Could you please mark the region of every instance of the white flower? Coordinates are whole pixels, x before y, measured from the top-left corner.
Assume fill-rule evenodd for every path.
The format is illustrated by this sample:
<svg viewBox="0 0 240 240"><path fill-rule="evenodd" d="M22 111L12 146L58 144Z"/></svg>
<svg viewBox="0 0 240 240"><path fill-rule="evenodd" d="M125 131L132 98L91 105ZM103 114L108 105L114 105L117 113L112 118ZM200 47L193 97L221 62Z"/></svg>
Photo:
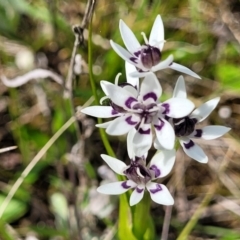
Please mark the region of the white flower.
<svg viewBox="0 0 240 240"><path fill-rule="evenodd" d="M183 118L177 119L175 118L171 119L175 131L176 137L178 137L180 143L185 153L190 157L196 160L201 163L208 163L208 158L200 146L196 144L193 140L196 139L212 140L222 136L230 130L230 128L222 126L206 126L200 129L195 127L196 124L201 122L207 118L217 105L220 99L219 97L213 99L208 101L193 111L190 115ZM186 99L187 97L184 80L182 76L180 76L177 82L176 86L174 90L173 97L179 98ZM162 147L159 141L155 141L155 148L161 149Z"/></svg>
<svg viewBox="0 0 240 240"><path fill-rule="evenodd" d="M146 165L146 161L144 157L140 158L136 157L135 160L132 160L130 165L128 166L123 162L107 155L102 154L101 156L105 162L109 165L110 168L118 174L127 176L128 180L111 183L102 185L98 187L97 191L104 194L116 195L124 193L130 189L134 189L131 195L130 200L130 206L137 204L143 198L145 187L149 192L152 200L158 204L169 205L173 205L174 201L170 193L165 185L157 183L151 181L166 176L171 170L174 164L175 160L175 150L166 150L156 153L147 167Z"/></svg>
<svg viewBox="0 0 240 240"><path fill-rule="evenodd" d="M141 45L129 27L121 20L119 24L120 31L122 38L127 50L111 40L110 39L110 43L115 52L126 61L135 66L138 70L131 73L131 76L136 77L142 77L146 76L150 72L155 72L162 69L170 68L192 76L197 78L201 78L198 75L186 67L179 64L173 62L173 56L171 55L166 59L162 61L162 50L165 42L164 37L164 27L160 15L158 15L155 20L148 41L144 33L142 33L145 43Z"/></svg>
<svg viewBox="0 0 240 240"><path fill-rule="evenodd" d="M142 82L140 89L133 86L129 83L125 84L121 87L106 81L101 81L101 85L104 92L110 100L110 106L94 106L88 107L82 110L83 113L96 117L103 118L116 117L114 120L101 124L95 126L106 128L106 132L110 135L122 135L134 131L133 143L136 148L142 149L140 156L149 150L152 144L152 125L155 130L156 136L160 143L167 149L172 149L174 146L175 136L173 128L169 122L165 119L166 117L179 118L186 116L193 110L194 105L190 100L181 98L172 98L162 103L158 101L162 93L162 89L155 75L152 73L147 75Z"/></svg>

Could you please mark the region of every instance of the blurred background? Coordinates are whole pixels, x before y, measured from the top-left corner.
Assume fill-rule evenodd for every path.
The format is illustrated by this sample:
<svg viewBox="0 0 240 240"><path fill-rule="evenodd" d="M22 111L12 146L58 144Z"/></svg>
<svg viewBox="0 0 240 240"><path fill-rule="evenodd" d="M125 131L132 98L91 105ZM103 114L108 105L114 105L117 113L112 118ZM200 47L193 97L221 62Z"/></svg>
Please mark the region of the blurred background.
<svg viewBox="0 0 240 240"><path fill-rule="evenodd" d="M150 0L112 1L102 0L96 2L93 18L93 71L100 98L103 94L99 86L100 80L114 81L115 76L122 71L121 81L125 81L124 72L124 62L110 47L109 40L111 39L123 46L118 27L119 19L123 19L142 43L142 30L148 36L157 14L161 14L165 28L165 37L167 41L164 47L163 59L170 54L174 54L174 61L188 67L201 76L202 81L185 76L189 98L198 106L219 95L221 100L217 108L203 124L216 124L231 127L232 131L220 139L199 143L209 157L209 163L204 165L191 160L179 149L175 166L171 174L162 181L171 189L175 199L175 205L173 206L168 239L175 239L201 203L206 194L210 196L203 212L188 239L220 239L225 240L240 239L240 56L240 2L236 0L174 0L168 1ZM62 134L30 172L6 209L0 222L0 239L25 239L29 240L44 239L60 240L64 239L103 240L117 239L118 196L111 197L98 194L95 189L103 181L112 181L117 178L103 163L100 154L106 153L97 129L95 129L96 119L79 114L77 124L73 125ZM64 86L48 78L44 79L38 78L16 88L8 88L0 80L0 149L12 146L18 146L15 150L0 153L0 204L2 204L10 189L33 158L49 140L68 120L78 106L82 106L92 95L88 72L88 31L86 27L83 33L84 39L78 47L73 77L73 105L63 98ZM88 2L80 0L0 0L0 75L12 79L37 68L48 69L66 80L75 38L71 26L81 25ZM162 99L170 98L179 73L168 69L158 73L164 92ZM160 239L164 219L165 207L152 203L151 209L156 231L156 239ZM124 137L109 137L118 159L127 160L126 142Z"/></svg>

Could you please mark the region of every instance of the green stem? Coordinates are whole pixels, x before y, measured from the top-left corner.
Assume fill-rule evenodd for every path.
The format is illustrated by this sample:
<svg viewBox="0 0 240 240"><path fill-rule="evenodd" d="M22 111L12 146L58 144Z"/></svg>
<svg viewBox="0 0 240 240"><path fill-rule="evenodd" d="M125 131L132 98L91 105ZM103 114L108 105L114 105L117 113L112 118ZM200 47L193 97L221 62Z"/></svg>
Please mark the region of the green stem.
<svg viewBox="0 0 240 240"><path fill-rule="evenodd" d="M209 203L214 195L216 187L216 186L217 185L213 184L197 209L194 213L193 215L178 237L177 240L183 240L188 239L188 237L192 230L195 226L202 213L202 212L204 209Z"/></svg>
<svg viewBox="0 0 240 240"><path fill-rule="evenodd" d="M96 105L99 101L96 85L95 83L92 69L93 63L92 52L93 54L92 43L92 17L89 21L89 25L88 32L89 30L88 41L88 59L89 73L89 77L92 91L95 99L95 100ZM99 129L101 138L105 148L109 156L115 157L115 154L111 147L105 132L104 129L100 128ZM102 123L102 119L98 118L98 122L99 124Z"/></svg>
<svg viewBox="0 0 240 240"><path fill-rule="evenodd" d="M1 219L0 224L0 239L3 240L13 240L14 238L14 237L10 235L6 228L6 225Z"/></svg>
<svg viewBox="0 0 240 240"><path fill-rule="evenodd" d="M99 101L98 95L97 94L97 90L94 79L92 67L93 66L93 62L92 53L93 53L92 46L92 17L89 21L89 25L88 32L89 30L88 39L88 58L89 74L90 82L93 93L95 100L96 105Z"/></svg>
<svg viewBox="0 0 240 240"><path fill-rule="evenodd" d="M149 223L151 223L150 209L150 205L151 201L150 196L148 193L149 192L145 192L142 200L135 206L133 214L133 232L135 236L136 236L138 240L144 240L145 238L145 234L149 227ZM153 235L151 238L149 238L149 236L146 238L148 239L153 239ZM152 228L151 230L151 235L152 233Z"/></svg>

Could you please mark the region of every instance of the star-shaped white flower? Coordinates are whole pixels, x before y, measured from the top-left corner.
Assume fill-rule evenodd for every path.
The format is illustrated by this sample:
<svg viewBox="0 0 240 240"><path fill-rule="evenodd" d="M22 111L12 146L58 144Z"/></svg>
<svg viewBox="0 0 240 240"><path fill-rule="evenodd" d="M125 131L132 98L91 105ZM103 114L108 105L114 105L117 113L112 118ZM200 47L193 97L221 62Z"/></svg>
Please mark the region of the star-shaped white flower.
<svg viewBox="0 0 240 240"><path fill-rule="evenodd" d="M216 125L206 126L202 128L195 128L196 124L201 122L206 119L215 108L220 100L221 98L217 97L211 100L210 100L203 104L199 107L194 110L190 115L183 118L175 119L170 119L173 125L175 131L176 137L178 137L180 143L185 153L190 157L201 163L208 163L208 158L200 146L193 141L194 139L198 139L200 138L206 140L211 140L220 137L226 133L230 130L230 128ZM177 82L176 86L174 90L173 97L186 99L187 97L184 80L182 76L180 76ZM156 139L155 144L155 148L160 149L162 148L161 144Z"/></svg>
<svg viewBox="0 0 240 240"><path fill-rule="evenodd" d="M96 117L103 118L116 117L114 120L101 124L95 126L106 128L106 132L110 135L122 135L130 132L131 130L136 129L133 139L133 144L138 148L142 148L143 150L142 155L149 150L152 144L152 126L155 130L156 136L160 143L167 149L172 149L174 146L175 136L174 131L170 123L165 119L166 117L179 118L186 116L193 110L194 105L189 99L176 98L172 98L162 103L158 101L162 93L162 89L156 76L152 73L146 76L142 82L140 89L137 88L129 83L118 86L106 81L101 81L101 85L104 92L110 100L110 106L94 106L88 107L82 110L83 113Z"/></svg>
<svg viewBox="0 0 240 240"><path fill-rule="evenodd" d="M120 31L122 38L127 50L111 40L110 39L110 43L115 52L126 61L135 66L138 70L131 73L131 76L136 77L142 77L146 76L150 72L155 72L162 69L170 68L197 78L201 78L199 76L188 68L179 64L173 62L173 56L171 55L166 59L162 61L162 50L164 46L164 28L162 20L159 14L155 20L148 41L144 33L142 33L145 43L141 45L129 27L121 20L119 24Z"/></svg>
<svg viewBox="0 0 240 240"><path fill-rule="evenodd" d="M98 187L97 191L104 194L116 195L124 193L130 189L134 189L131 195L130 200L130 207L140 202L143 197L145 188L150 194L152 200L158 204L169 205L173 205L174 201L170 193L165 185L157 183L152 181L166 176L171 170L174 164L175 160L175 150L167 150L156 153L147 167L146 165L144 157L140 158L136 157L135 160L132 160L130 165L128 166L123 162L107 155L102 154L101 156L105 162L109 165L110 168L118 174L127 176L128 180L105 184Z"/></svg>

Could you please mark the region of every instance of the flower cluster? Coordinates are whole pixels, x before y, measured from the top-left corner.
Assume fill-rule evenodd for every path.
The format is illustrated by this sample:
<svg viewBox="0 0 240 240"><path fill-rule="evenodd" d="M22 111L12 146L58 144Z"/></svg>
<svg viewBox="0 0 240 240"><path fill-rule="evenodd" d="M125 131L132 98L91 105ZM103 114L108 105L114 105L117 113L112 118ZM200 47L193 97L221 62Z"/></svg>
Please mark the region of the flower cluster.
<svg viewBox="0 0 240 240"><path fill-rule="evenodd" d="M90 106L81 111L88 115L101 118L115 118L112 120L95 126L105 128L108 134L117 136L127 134L127 145L130 162L129 166L119 160L106 155L101 155L103 159L109 166L114 171L118 174L123 175L128 179L124 181L106 184L99 187L98 192L106 194L120 194L125 192L130 189L134 189L130 198L130 206L136 204L142 199L145 189L147 189L153 201L160 204L168 205L172 205L174 201L166 186L152 181L165 176L171 171L175 161L175 141L178 140L184 151L188 156L202 163L207 163L208 158L204 152L193 140L200 138L207 140L218 138L230 130L229 128L222 126L208 126L201 128L195 126L204 120L215 108L221 98L215 98L205 103L194 110L195 107L193 102L187 98L185 83L182 75L178 79L173 92L173 96L168 100L161 102L162 88L154 72L168 68L173 69L197 78L201 78L196 73L181 65L174 62L172 54L166 59L162 61L162 52L164 44L164 28L160 15L158 15L155 20L148 40L143 32L144 44L140 44L133 33L127 25L121 20L119 26L121 35L127 50L111 40L111 45L118 55L125 60L126 74L127 82L118 84L119 74L115 80L115 84L107 81L101 81L101 87L106 96L101 99L101 103L108 98L108 106ZM157 152L147 165L146 159L148 152L153 145ZM139 78L143 78L140 82Z"/></svg>

